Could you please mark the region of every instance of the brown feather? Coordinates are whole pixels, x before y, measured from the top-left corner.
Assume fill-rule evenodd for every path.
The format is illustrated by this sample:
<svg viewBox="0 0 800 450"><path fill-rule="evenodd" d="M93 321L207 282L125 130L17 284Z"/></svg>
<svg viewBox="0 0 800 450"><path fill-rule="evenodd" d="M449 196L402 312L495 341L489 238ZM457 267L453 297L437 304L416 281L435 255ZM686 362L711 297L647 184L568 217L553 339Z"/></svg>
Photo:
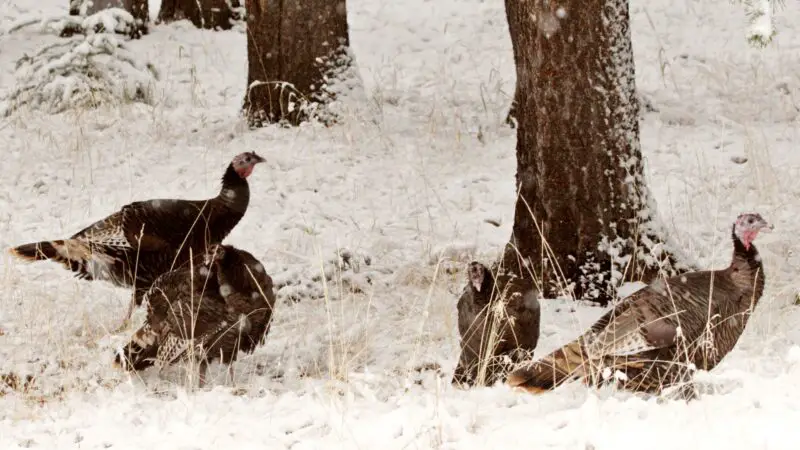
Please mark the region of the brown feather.
<svg viewBox="0 0 800 450"><path fill-rule="evenodd" d="M520 366L507 377L510 386L532 390L550 390L569 380L579 378L589 384L598 385L606 382L607 371L621 372L624 376L616 380L628 390L658 393L665 387L689 381L693 368L711 370L733 349L764 289L763 268L755 246L746 247L733 233L734 249L731 265L724 270L695 272L657 281L628 297L604 315L580 337L537 361Z"/></svg>
<svg viewBox="0 0 800 450"><path fill-rule="evenodd" d="M168 365L182 360L193 359L204 364L219 359L224 363L232 363L240 351L248 353L264 342L271 323L272 312L276 301L271 277L265 272L262 264L248 252L231 246L220 246L224 251L224 257L206 264L202 255L196 258L192 266L174 270L160 276L147 293L148 313L145 325L125 348L118 352L117 360L134 353L138 347L146 347L137 353L155 355L154 362L160 366ZM145 328L156 337L150 346L142 345L140 336ZM144 365L135 360L124 366L136 370ZM223 285L229 285L231 290L225 297L220 292Z"/></svg>
<svg viewBox="0 0 800 450"><path fill-rule="evenodd" d="M536 348L539 335L540 311L536 290L530 280L506 274L495 275L480 263L475 262L470 265L470 272L479 269L483 276L470 274L470 279L457 304L459 333L461 338L461 352L452 380L452 384L471 386L477 384L490 385L503 378L509 369L509 362L515 362Z"/></svg>
<svg viewBox="0 0 800 450"><path fill-rule="evenodd" d="M134 202L124 206L118 211L90 225L74 234L68 239L25 244L11 249L11 253L27 260L51 259L62 264L79 278L91 280L103 279L121 287L134 287L135 304L141 304L142 296L159 275L188 263L192 255L202 254L209 245L221 243L242 218L247 209L250 193L247 180L237 175L234 165L240 155L227 168L222 180L222 188L216 197L206 200L183 200L161 199ZM254 155L260 161L264 160Z"/></svg>

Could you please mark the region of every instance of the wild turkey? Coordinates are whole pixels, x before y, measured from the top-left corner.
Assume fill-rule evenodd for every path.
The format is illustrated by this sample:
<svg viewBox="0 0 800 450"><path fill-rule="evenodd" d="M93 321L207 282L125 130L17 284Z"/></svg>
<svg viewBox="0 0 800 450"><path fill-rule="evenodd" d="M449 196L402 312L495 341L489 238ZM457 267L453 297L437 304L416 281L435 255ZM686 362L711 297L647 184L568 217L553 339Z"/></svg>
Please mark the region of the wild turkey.
<svg viewBox="0 0 800 450"><path fill-rule="evenodd" d="M206 200L158 199L134 202L124 206L118 211L76 233L67 239L24 244L11 249L11 253L25 260L36 261L49 259L60 263L83 279L108 281L118 286L134 288L133 298L126 316L126 323L136 305L140 305L142 296L158 276L187 262L190 254L202 254L207 246L220 243L242 219L248 207L250 192L247 180L255 165L266 160L254 153L247 152L235 156L223 175L220 193L216 197Z"/></svg>
<svg viewBox="0 0 800 450"><path fill-rule="evenodd" d="M263 344L269 331L273 309L276 301L271 277L266 273L262 264L248 252L231 246L213 245L203 259L195 259L194 264L161 275L145 295L148 312L146 322L133 336L130 342L116 353L114 363L124 369L139 371L154 365L160 369L176 362L193 360L199 364L199 386L204 386L207 364L219 358L229 366L232 378L232 364L240 350L249 354L259 345Z"/></svg>
<svg viewBox="0 0 800 450"><path fill-rule="evenodd" d="M506 274L495 275L485 266L478 262L471 262L467 270L468 282L458 302L458 326L461 339L461 351L458 363L453 375L452 384L466 386L481 384L490 385L503 378L509 367L509 361L517 362L524 353L534 350L539 338L540 309L536 290L529 279Z"/></svg>
<svg viewBox="0 0 800 450"><path fill-rule="evenodd" d="M656 394L669 386L680 386L678 394L692 399L697 393L690 381L693 369L711 370L734 348L763 292L765 280L760 256L753 242L759 232L772 229L760 214L740 214L733 225L732 236L734 248L731 265L723 270L694 272L658 281L626 298L618 305L604 315L583 335L538 361L519 368L509 375L507 384L536 394L551 389L569 380L580 378L586 383L597 386L617 379L623 389Z"/></svg>

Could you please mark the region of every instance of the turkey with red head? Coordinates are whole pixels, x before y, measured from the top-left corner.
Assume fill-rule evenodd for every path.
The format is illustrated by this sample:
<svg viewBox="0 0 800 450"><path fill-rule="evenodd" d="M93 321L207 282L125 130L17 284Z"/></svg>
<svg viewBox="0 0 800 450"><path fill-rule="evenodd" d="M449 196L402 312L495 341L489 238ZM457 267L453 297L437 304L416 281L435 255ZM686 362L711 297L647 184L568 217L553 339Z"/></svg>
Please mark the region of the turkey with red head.
<svg viewBox="0 0 800 450"><path fill-rule="evenodd" d="M679 394L693 399L696 393L691 381L693 369L711 370L734 348L764 290L765 278L760 256L753 242L759 232L771 230L771 226L757 212L738 215L732 229L733 253L731 264L723 270L693 272L659 280L627 297L603 316L584 334L538 361L524 364L507 377L508 385L534 393L542 393L572 379L581 379L587 384L597 386L615 379L623 389L658 394L667 387L680 385Z"/></svg>
<svg viewBox="0 0 800 450"><path fill-rule="evenodd" d="M145 323L133 336L130 342L116 353L114 363L126 370L139 371L154 365L161 369L168 365L190 360L199 363L199 385L204 386L207 365L218 358L229 366L232 378L233 374L232 364L239 352L251 353L259 345L263 344L268 333L276 300L271 277L266 273L263 265L249 252L230 246L213 246L208 249L204 257L198 256L191 265L161 275L144 296L148 313Z"/></svg>
<svg viewBox="0 0 800 450"><path fill-rule="evenodd" d="M60 263L81 279L108 281L118 286L135 288L125 322L130 318L134 305L140 305L144 294L158 276L188 262L191 254L202 254L209 245L220 243L242 219L249 205L250 191L247 179L256 165L266 160L251 151L235 156L224 173L218 196L205 200L161 199L134 202L124 206L118 211L92 224L68 238L24 244L9 250L13 255L29 261L52 260Z"/></svg>

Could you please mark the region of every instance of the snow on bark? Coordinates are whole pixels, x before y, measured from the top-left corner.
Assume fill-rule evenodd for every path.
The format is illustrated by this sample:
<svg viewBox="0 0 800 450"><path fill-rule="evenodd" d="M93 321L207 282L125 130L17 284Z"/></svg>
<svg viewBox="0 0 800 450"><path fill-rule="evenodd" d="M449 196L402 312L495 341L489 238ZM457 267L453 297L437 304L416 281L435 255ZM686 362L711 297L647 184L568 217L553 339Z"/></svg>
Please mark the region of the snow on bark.
<svg viewBox="0 0 800 450"><path fill-rule="evenodd" d="M248 86L243 108L250 126L257 127L270 123L284 123L296 125L312 118L326 124L335 123L338 117L337 110L342 100L364 90L354 62L350 46L346 4L343 0L336 3L315 0L311 2L270 2L262 3L255 1L247 2L248 72Z"/></svg>
<svg viewBox="0 0 800 450"><path fill-rule="evenodd" d="M311 95L311 102L306 105L311 117L324 123L330 123L334 121L345 113L344 103L363 103L366 98L363 86L363 81L357 68L353 51L346 43L342 43L338 50L334 52L333 56L317 58L317 62L322 68L324 84Z"/></svg>
<svg viewBox="0 0 800 450"><path fill-rule="evenodd" d="M562 0L559 4L506 0L506 9L517 68L517 80L514 115L517 120L517 185L520 195L516 206L513 233L503 257L503 266L522 274L529 272L543 283L545 296L565 296L595 300L604 303L613 299L621 281L649 281L660 274L673 275L691 268L684 262L689 261L668 238L657 216L654 200L646 185L639 136L639 100L637 96L627 0ZM523 268L524 260L532 263L530 270Z"/></svg>
<svg viewBox="0 0 800 450"><path fill-rule="evenodd" d="M618 236L602 236L597 249L611 257L611 275L616 286L621 281L626 267L631 263L631 254L636 258L637 263L647 268L656 268L670 277L691 268L686 262L690 260L669 237L656 213L655 199L650 192L645 181L638 130L638 122L640 111L636 90L634 58L628 16L627 0L608 0L604 6L602 19L609 51L605 53L610 60L603 62L602 66L611 85L616 87L616 91L607 91L606 109L609 118L608 123L613 124L606 136L605 148L628 149L628 152L616 152L619 165L627 174L622 181L626 184L628 197L624 199L611 199L620 202L623 209L637 212L628 221L629 230L638 230L625 239ZM587 273L596 273L596 263L588 262L582 269ZM598 280L585 279L590 285L597 281L604 286L606 274L597 273ZM589 296L599 295L590 287ZM612 230L617 228L617 224L610 224Z"/></svg>

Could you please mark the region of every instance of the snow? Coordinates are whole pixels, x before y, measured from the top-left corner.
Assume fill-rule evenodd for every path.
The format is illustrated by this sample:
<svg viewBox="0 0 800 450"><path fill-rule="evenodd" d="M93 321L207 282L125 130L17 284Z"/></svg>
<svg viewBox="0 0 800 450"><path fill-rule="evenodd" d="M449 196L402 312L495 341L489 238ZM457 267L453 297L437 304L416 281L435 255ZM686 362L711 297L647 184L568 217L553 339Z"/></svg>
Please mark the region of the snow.
<svg viewBox="0 0 800 450"><path fill-rule="evenodd" d="M0 447L5 448L302 448L502 448L517 447L581 449L678 448L791 449L799 439L800 314L793 304L797 293L800 174L798 100L800 96L800 9L791 1L775 20L780 33L766 49L753 49L746 40L741 8L722 0L632 0L631 9L637 88L658 111L645 113L641 125L647 181L668 233L702 267L724 267L730 257L730 224L741 211L757 211L776 227L773 233L760 235L756 243L766 265L767 290L738 347L713 372L696 374L705 394L690 404L571 384L536 398L499 386L462 391L448 384L457 358L456 300L466 281L465 266L473 257L490 264L509 237L513 221L515 133L503 125L516 76L502 0L349 1L352 47L368 99L353 101L347 121L330 129L316 125L248 131L238 115L246 85L246 41L243 33L198 31L186 21L155 27L143 39L127 42L130 51L160 69L152 104L104 105L52 115L21 110L0 123L5 175L0 181L0 246L67 236L131 201L164 198L205 198L216 195L224 166L241 151L256 151L268 159L251 174L251 208L227 241L254 253L279 286L279 300L267 345L237 363L233 383L222 366L211 366L207 389L192 391L182 368L127 376L111 365L115 349L126 342L143 316L138 310L130 327L114 332L127 308L130 292L106 284L79 281L54 263L25 264L4 255L0 272L0 376L18 380L18 390L0 390ZM564 300L543 300L540 356L573 338L600 316L604 310ZM0 60L0 96L14 89L15 60L56 39L28 27L4 36ZM29 2L0 2L0 26L26 17L63 15L67 4L60 0Z"/></svg>
<svg viewBox="0 0 800 450"><path fill-rule="evenodd" d="M749 40L754 43L762 45L769 43L776 33L773 22L773 9L775 0L752 0L745 2L750 17L751 23L748 29L747 34Z"/></svg>
<svg viewBox="0 0 800 450"><path fill-rule="evenodd" d="M151 102L152 88L158 76L157 72L150 63L139 60L116 33L129 34L134 28L134 17L120 8L110 8L80 19L73 16L49 17L39 23L39 30L55 30L57 35L61 35L63 31L80 32L76 37L49 42L36 50L33 55L24 54L16 63L16 85L4 105L3 114L7 115L22 107L27 107L46 112L57 113L72 109L82 109L105 103L114 103L134 101ZM16 31L31 23L30 19L23 19L6 28ZM108 31L95 34L96 30Z"/></svg>
<svg viewBox="0 0 800 450"><path fill-rule="evenodd" d="M148 0L148 12L151 19L154 20L158 17L158 13L160 10L162 0Z"/></svg>

